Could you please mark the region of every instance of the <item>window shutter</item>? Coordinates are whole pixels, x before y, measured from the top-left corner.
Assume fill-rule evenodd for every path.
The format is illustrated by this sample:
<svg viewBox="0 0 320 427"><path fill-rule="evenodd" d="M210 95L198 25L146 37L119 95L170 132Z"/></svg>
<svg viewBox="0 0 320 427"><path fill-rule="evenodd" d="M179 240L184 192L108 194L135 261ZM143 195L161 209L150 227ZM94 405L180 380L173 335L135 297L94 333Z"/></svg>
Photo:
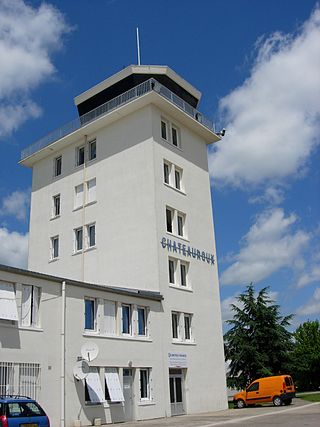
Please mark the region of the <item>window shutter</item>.
<svg viewBox="0 0 320 427"><path fill-rule="evenodd" d="M105 300L104 303L104 332L107 334L115 335L116 333L116 317L115 302L113 301Z"/></svg>
<svg viewBox="0 0 320 427"><path fill-rule="evenodd" d="M99 403L104 402L104 395L100 379L98 368L91 368L91 370L85 379L87 386L90 399L91 402Z"/></svg>
<svg viewBox="0 0 320 427"><path fill-rule="evenodd" d="M28 285L22 285L22 291L21 312L21 325L24 326L30 326L31 322L31 300L32 286Z"/></svg>
<svg viewBox="0 0 320 427"><path fill-rule="evenodd" d="M18 321L18 314L16 302L15 291L13 283L8 283L0 282L0 318L2 319Z"/></svg>
<svg viewBox="0 0 320 427"><path fill-rule="evenodd" d="M88 184L88 198L87 202L89 203L95 201L96 199L96 179L91 179L93 180L88 181L87 186Z"/></svg>
<svg viewBox="0 0 320 427"><path fill-rule="evenodd" d="M120 402L124 401L124 398L122 389L118 373L117 368L106 368L105 371L105 377L110 397L111 401L114 402Z"/></svg>
<svg viewBox="0 0 320 427"><path fill-rule="evenodd" d="M75 187L75 208L77 208L83 206L83 184L82 184Z"/></svg>
<svg viewBox="0 0 320 427"><path fill-rule="evenodd" d="M39 315L40 295L40 289L39 287L33 286L33 296L32 301L33 303L31 308L32 310L32 323L34 326L38 326L39 322Z"/></svg>

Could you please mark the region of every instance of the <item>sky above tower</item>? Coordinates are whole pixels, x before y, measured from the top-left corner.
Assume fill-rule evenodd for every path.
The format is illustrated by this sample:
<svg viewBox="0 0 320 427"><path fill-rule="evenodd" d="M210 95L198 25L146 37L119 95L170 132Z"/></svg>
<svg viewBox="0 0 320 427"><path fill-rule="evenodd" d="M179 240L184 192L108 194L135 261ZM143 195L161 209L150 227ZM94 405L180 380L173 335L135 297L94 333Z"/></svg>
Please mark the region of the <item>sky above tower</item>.
<svg viewBox="0 0 320 427"><path fill-rule="evenodd" d="M198 0L159 1L149 0L50 0L45 3L37 0L0 0L0 154L3 162L0 171L0 263L23 267L27 266L28 223L32 171L18 165L21 150L52 130L73 119L77 114L73 101L74 97L128 65L137 63L136 26L140 33L141 64L166 64L203 93L199 109L216 123L218 129L227 128L225 138L209 149L209 165L218 256L223 320L230 318L230 305L247 284L253 281L258 289L269 285L273 298L281 307L283 314L294 313L293 328L306 320L320 317L320 174L319 170L320 154L320 6L313 0Z"/></svg>

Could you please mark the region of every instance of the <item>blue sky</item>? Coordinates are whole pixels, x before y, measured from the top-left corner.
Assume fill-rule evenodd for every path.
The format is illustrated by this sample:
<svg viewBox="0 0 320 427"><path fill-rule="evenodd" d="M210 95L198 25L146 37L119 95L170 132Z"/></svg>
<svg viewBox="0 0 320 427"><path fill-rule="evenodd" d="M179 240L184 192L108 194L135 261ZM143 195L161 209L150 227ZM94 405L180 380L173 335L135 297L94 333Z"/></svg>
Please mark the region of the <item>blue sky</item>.
<svg viewBox="0 0 320 427"><path fill-rule="evenodd" d="M294 313L293 327L308 319L320 318L320 204L319 200L320 82L320 8L314 0L200 0L196 1L112 0L53 0L46 3L35 0L0 0L0 155L3 160L0 174L0 263L26 267L29 198L31 183L31 171L18 165L20 150L76 116L73 97L128 65L136 62L135 27L139 27L141 42L141 59L143 64L167 64L202 92L201 111L227 130L225 138L209 151L209 159L221 288L223 319L230 318L230 304L251 280L258 288L269 285L273 298L280 304L283 314Z"/></svg>

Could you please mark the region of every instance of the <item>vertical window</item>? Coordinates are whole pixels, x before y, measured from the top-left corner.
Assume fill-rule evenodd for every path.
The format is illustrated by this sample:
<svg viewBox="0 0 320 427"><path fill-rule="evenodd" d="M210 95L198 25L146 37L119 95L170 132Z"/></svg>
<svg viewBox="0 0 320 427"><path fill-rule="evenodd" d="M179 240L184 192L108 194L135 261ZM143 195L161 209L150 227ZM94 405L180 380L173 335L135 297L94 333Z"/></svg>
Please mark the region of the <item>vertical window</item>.
<svg viewBox="0 0 320 427"><path fill-rule="evenodd" d="M138 335L141 336L146 336L147 334L147 309L144 307L138 307L137 311L138 317Z"/></svg>
<svg viewBox="0 0 320 427"><path fill-rule="evenodd" d="M180 285L184 287L188 286L187 285L187 264L180 262Z"/></svg>
<svg viewBox="0 0 320 427"><path fill-rule="evenodd" d="M176 312L172 312L172 336L174 339L178 339L179 337L179 314Z"/></svg>
<svg viewBox="0 0 320 427"><path fill-rule="evenodd" d="M116 305L114 301L104 300L104 330L103 332L108 335L115 335L116 333Z"/></svg>
<svg viewBox="0 0 320 427"><path fill-rule="evenodd" d="M162 138L166 140L168 139L167 136L167 123L165 121L161 120L161 134Z"/></svg>
<svg viewBox="0 0 320 427"><path fill-rule="evenodd" d="M150 370L148 369L140 369L140 379L139 377L140 383L140 400L150 400Z"/></svg>
<svg viewBox="0 0 320 427"><path fill-rule="evenodd" d="M167 208L166 209L166 226L167 232L173 233L173 225L172 227L173 219L173 211L171 209Z"/></svg>
<svg viewBox="0 0 320 427"><path fill-rule="evenodd" d="M184 228L185 216L183 214L179 213L178 212L177 219L178 231L178 235L182 237L184 236Z"/></svg>
<svg viewBox="0 0 320 427"><path fill-rule="evenodd" d="M175 283L175 279L176 263L177 262L172 259L169 259L168 263L169 269L169 283L173 284Z"/></svg>
<svg viewBox="0 0 320 427"><path fill-rule="evenodd" d="M74 251L77 252L82 250L83 248L83 228L81 227L74 230L74 238L75 242Z"/></svg>
<svg viewBox="0 0 320 427"><path fill-rule="evenodd" d="M83 206L84 202L84 188L83 184L81 184L75 187L75 200L74 207L75 209Z"/></svg>
<svg viewBox="0 0 320 427"><path fill-rule="evenodd" d="M79 166L84 164L85 158L85 146L81 146L76 148L76 166Z"/></svg>
<svg viewBox="0 0 320 427"><path fill-rule="evenodd" d="M169 185L170 183L170 168L169 164L164 162L164 182Z"/></svg>
<svg viewBox="0 0 320 427"><path fill-rule="evenodd" d="M122 305L122 334L131 334L131 306L129 305Z"/></svg>
<svg viewBox="0 0 320 427"><path fill-rule="evenodd" d="M92 180L87 181L87 203L91 203L95 201L96 201L96 178L90 179Z"/></svg>
<svg viewBox="0 0 320 427"><path fill-rule="evenodd" d="M61 199L60 194L59 194L53 197L53 208L52 217L56 217L60 215Z"/></svg>
<svg viewBox="0 0 320 427"><path fill-rule="evenodd" d="M96 244L96 229L95 224L89 224L87 227L87 231L88 247L94 247Z"/></svg>
<svg viewBox="0 0 320 427"><path fill-rule="evenodd" d="M59 236L55 236L51 238L51 259L55 259L59 257Z"/></svg>
<svg viewBox="0 0 320 427"><path fill-rule="evenodd" d="M191 324L192 316L190 314L186 314L185 312L184 317L184 336L185 340L191 340Z"/></svg>
<svg viewBox="0 0 320 427"><path fill-rule="evenodd" d="M95 159L96 159L96 140L94 140L89 142L89 161Z"/></svg>
<svg viewBox="0 0 320 427"><path fill-rule="evenodd" d="M96 328L96 303L94 299L88 299L85 299L85 330L95 330Z"/></svg>
<svg viewBox="0 0 320 427"><path fill-rule="evenodd" d="M54 176L58 176L61 175L62 169L62 156L60 156L54 159Z"/></svg>
<svg viewBox="0 0 320 427"><path fill-rule="evenodd" d="M171 130L172 132L172 144L177 147L179 146L178 134L178 130L174 127L172 126Z"/></svg>
<svg viewBox="0 0 320 427"><path fill-rule="evenodd" d="M31 285L22 285L22 289L21 312L21 318L20 322L21 326L28 326L39 327L39 312L41 293L41 288Z"/></svg>
<svg viewBox="0 0 320 427"><path fill-rule="evenodd" d="M181 190L181 179L182 173L180 169L175 168L175 188L179 190Z"/></svg>

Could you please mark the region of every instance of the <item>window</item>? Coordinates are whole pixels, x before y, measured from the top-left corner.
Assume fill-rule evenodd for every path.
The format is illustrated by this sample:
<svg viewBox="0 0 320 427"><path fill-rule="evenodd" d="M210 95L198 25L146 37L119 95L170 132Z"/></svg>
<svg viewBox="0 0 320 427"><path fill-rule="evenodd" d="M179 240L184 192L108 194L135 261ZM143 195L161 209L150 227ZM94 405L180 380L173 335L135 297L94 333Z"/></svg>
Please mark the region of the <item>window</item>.
<svg viewBox="0 0 320 427"><path fill-rule="evenodd" d="M18 313L16 300L15 287L14 283L9 283L0 281L0 319L12 321L18 321Z"/></svg>
<svg viewBox="0 0 320 427"><path fill-rule="evenodd" d="M105 368L105 399L112 402L120 402L124 401L124 397L119 377L118 370L117 368Z"/></svg>
<svg viewBox="0 0 320 427"><path fill-rule="evenodd" d="M55 177L61 175L62 171L62 156L61 156L54 158L54 175Z"/></svg>
<svg viewBox="0 0 320 427"><path fill-rule="evenodd" d="M59 236L55 236L51 238L51 259L55 259L59 257Z"/></svg>
<svg viewBox="0 0 320 427"><path fill-rule="evenodd" d="M164 182L169 185L170 183L170 165L168 163L164 162Z"/></svg>
<svg viewBox="0 0 320 427"><path fill-rule="evenodd" d="M138 335L141 336L147 336L147 309L144 307L139 307L137 308L138 322Z"/></svg>
<svg viewBox="0 0 320 427"><path fill-rule="evenodd" d="M93 141L90 141L88 145L89 145L89 161L92 160L96 159L96 140L91 140Z"/></svg>
<svg viewBox="0 0 320 427"><path fill-rule="evenodd" d="M20 322L21 326L30 327L39 327L39 311L41 296L41 288L36 286L30 285L22 285L21 308L21 313Z"/></svg>
<svg viewBox="0 0 320 427"><path fill-rule="evenodd" d="M87 186L87 203L91 203L95 201L96 201L96 178L94 178L86 182Z"/></svg>
<svg viewBox="0 0 320 427"><path fill-rule="evenodd" d="M104 400L104 395L101 382L100 379L100 375L99 368L95 367L89 367L90 370L85 379L85 399L86 403L99 404L103 402Z"/></svg>
<svg viewBox="0 0 320 427"><path fill-rule="evenodd" d="M84 164L85 158L85 146L81 146L76 148L76 166L79 166Z"/></svg>
<svg viewBox="0 0 320 427"><path fill-rule="evenodd" d="M52 217L55 217L60 216L60 212L61 202L60 194L59 194L53 197L53 208Z"/></svg>
<svg viewBox="0 0 320 427"><path fill-rule="evenodd" d="M125 305L123 304L121 308L122 308L122 334L131 335L131 306L129 305Z"/></svg>
<svg viewBox="0 0 320 427"><path fill-rule="evenodd" d="M184 214L178 213L177 216L177 226L178 235L182 237L184 236L184 230L185 216Z"/></svg>
<svg viewBox="0 0 320 427"><path fill-rule="evenodd" d="M104 318L103 333L109 335L116 335L116 305L114 301L104 300Z"/></svg>
<svg viewBox="0 0 320 427"><path fill-rule="evenodd" d="M83 247L83 228L81 227L74 230L74 250L75 252L82 251Z"/></svg>
<svg viewBox="0 0 320 427"><path fill-rule="evenodd" d="M180 261L180 284L181 286L186 287L187 285L187 264Z"/></svg>
<svg viewBox="0 0 320 427"><path fill-rule="evenodd" d="M175 339L179 339L179 313L175 312L172 312L172 337Z"/></svg>
<svg viewBox="0 0 320 427"><path fill-rule="evenodd" d="M0 395L26 395L33 399L38 399L38 393L40 389L40 365L35 363L28 363L8 362L0 362ZM1 410L1 403L0 408Z"/></svg>
<svg viewBox="0 0 320 427"><path fill-rule="evenodd" d="M248 387L247 392L258 391L259 389L259 382L254 382L256 383L251 384L249 388Z"/></svg>
<svg viewBox="0 0 320 427"><path fill-rule="evenodd" d="M173 227L172 225L173 221L173 217L174 213L171 209L167 208L166 209L166 226L167 232L173 233Z"/></svg>
<svg viewBox="0 0 320 427"><path fill-rule="evenodd" d="M179 146L178 132L177 127L176 129L173 125L171 129L172 133L172 144L177 147Z"/></svg>
<svg viewBox="0 0 320 427"><path fill-rule="evenodd" d="M88 247L94 247L96 244L96 229L95 224L91 224L87 225L87 235Z"/></svg>
<svg viewBox="0 0 320 427"><path fill-rule="evenodd" d="M96 330L96 300L91 298L86 298L84 302L85 302L85 330L94 331Z"/></svg>
<svg viewBox="0 0 320 427"><path fill-rule="evenodd" d="M151 396L150 391L150 369L140 369L139 377L140 387L140 400L150 400Z"/></svg>
<svg viewBox="0 0 320 427"><path fill-rule="evenodd" d="M184 336L185 340L191 340L191 325L192 315L184 313Z"/></svg>
<svg viewBox="0 0 320 427"><path fill-rule="evenodd" d="M168 139L167 127L167 123L165 121L161 120L161 137L166 140Z"/></svg>
<svg viewBox="0 0 320 427"><path fill-rule="evenodd" d="M175 280L176 264L177 264L176 260L171 259L170 258L168 262L169 270L169 283L174 284L175 284Z"/></svg>
<svg viewBox="0 0 320 427"><path fill-rule="evenodd" d="M84 188L83 184L82 184L75 186L75 194L74 209L76 209L82 207L84 203Z"/></svg>
<svg viewBox="0 0 320 427"><path fill-rule="evenodd" d="M183 191L183 171L182 169L166 160L165 159L163 165L164 183L178 190Z"/></svg>

